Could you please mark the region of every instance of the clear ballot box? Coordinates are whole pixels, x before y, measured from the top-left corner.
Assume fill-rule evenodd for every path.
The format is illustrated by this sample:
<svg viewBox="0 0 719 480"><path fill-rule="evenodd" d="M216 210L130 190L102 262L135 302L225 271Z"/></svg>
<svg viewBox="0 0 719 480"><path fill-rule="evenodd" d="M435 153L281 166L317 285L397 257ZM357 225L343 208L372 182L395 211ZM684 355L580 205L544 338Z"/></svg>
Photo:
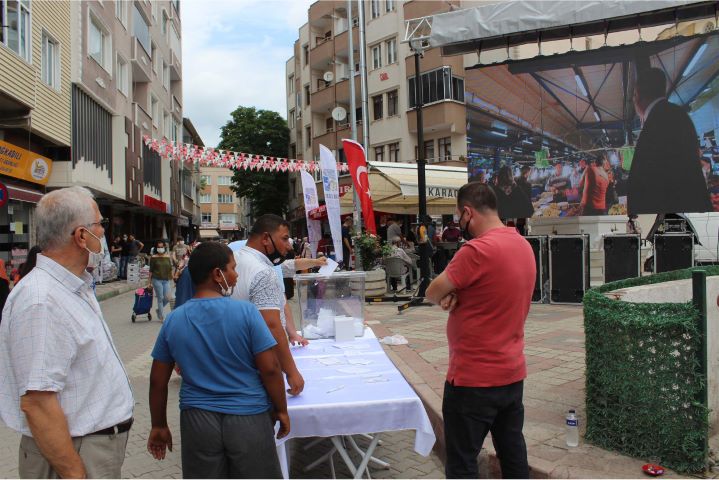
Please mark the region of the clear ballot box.
<svg viewBox="0 0 719 480"><path fill-rule="evenodd" d="M362 336L364 328L365 300L365 272L337 272L328 276L317 274L305 274L295 275L296 291L300 308L302 336L309 340L321 338L335 338L335 324L346 326L351 322L355 336Z"/></svg>

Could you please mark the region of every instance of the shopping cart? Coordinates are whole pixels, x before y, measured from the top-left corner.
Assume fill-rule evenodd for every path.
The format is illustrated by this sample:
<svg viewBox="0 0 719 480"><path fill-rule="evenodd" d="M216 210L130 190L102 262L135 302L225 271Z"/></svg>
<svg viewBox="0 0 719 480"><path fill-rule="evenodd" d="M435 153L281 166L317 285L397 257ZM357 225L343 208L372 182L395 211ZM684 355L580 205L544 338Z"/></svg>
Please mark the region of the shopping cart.
<svg viewBox="0 0 719 480"><path fill-rule="evenodd" d="M153 300L153 291L151 286L140 288L135 291L135 299L133 307L133 312L131 317L132 322L135 323L137 315L147 315L148 321L152 321L151 311Z"/></svg>

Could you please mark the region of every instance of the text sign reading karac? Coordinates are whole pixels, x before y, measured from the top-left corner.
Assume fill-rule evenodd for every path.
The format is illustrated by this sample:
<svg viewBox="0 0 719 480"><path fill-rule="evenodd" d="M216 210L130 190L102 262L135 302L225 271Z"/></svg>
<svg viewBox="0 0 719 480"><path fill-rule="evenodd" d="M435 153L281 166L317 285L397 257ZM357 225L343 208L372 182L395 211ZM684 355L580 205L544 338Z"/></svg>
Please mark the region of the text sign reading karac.
<svg viewBox="0 0 719 480"><path fill-rule="evenodd" d="M46 185L49 179L52 168L52 160L36 153L16 146L7 142L0 140L0 174L20 179L39 184Z"/></svg>

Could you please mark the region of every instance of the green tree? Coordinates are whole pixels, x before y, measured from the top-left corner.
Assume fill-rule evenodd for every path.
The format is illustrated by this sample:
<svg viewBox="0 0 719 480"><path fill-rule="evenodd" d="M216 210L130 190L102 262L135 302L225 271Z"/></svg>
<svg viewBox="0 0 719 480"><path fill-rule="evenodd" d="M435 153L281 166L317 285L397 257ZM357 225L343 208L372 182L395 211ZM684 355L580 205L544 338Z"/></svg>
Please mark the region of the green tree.
<svg viewBox="0 0 719 480"><path fill-rule="evenodd" d="M231 113L231 118L222 129L219 149L283 158L287 156L289 141L289 130L285 120L276 112L241 106ZM240 197L245 197L249 199L257 216L269 213L282 215L287 212L289 200L288 174L284 172L255 171L234 169L232 190Z"/></svg>

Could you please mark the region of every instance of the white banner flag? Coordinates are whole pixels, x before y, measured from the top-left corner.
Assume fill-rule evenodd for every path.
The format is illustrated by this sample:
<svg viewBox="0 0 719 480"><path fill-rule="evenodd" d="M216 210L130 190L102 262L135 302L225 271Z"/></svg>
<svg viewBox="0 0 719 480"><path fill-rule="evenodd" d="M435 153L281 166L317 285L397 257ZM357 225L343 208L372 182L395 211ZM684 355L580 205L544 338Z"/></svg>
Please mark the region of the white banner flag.
<svg viewBox="0 0 719 480"><path fill-rule="evenodd" d="M327 147L320 145L320 164L322 172L324 195L334 248L335 254L335 259L338 263L343 261L343 257L340 213L339 186L337 168L337 164L334 155Z"/></svg>
<svg viewBox="0 0 719 480"><path fill-rule="evenodd" d="M317 252L318 244L322 236L321 225L321 221L309 218L309 211L319 207L316 185L313 177L307 171L301 170L301 178L303 191L307 225L308 233L308 238L310 243L313 258L316 258Z"/></svg>

